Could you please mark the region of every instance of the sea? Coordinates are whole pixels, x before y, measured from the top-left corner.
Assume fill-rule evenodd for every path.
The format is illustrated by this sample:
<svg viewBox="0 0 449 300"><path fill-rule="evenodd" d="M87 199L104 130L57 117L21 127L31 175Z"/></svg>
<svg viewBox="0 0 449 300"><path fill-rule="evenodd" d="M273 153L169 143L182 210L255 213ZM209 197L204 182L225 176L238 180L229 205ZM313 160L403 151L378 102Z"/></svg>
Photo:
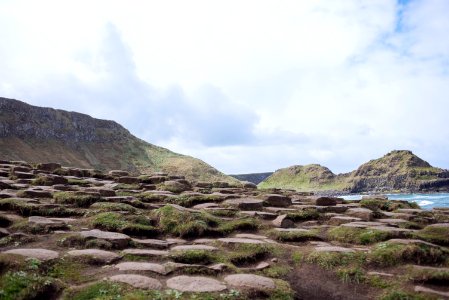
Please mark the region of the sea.
<svg viewBox="0 0 449 300"><path fill-rule="evenodd" d="M384 194L391 200L405 200L411 202L415 202L423 209L431 210L435 207L449 207L449 193L434 193L422 194L416 193L418 194ZM347 200L360 200L363 195L348 195L344 196L339 196Z"/></svg>

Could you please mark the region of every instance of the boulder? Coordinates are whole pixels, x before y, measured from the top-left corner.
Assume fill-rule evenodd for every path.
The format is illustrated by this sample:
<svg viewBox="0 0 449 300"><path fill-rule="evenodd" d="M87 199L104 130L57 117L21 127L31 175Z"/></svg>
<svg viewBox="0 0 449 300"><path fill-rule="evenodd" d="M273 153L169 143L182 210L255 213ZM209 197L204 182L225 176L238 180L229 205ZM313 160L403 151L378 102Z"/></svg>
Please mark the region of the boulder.
<svg viewBox="0 0 449 300"><path fill-rule="evenodd" d="M265 206L280 207L287 207L291 205L292 205L292 203L291 198L283 195L275 194L268 194L263 196L264 204Z"/></svg>

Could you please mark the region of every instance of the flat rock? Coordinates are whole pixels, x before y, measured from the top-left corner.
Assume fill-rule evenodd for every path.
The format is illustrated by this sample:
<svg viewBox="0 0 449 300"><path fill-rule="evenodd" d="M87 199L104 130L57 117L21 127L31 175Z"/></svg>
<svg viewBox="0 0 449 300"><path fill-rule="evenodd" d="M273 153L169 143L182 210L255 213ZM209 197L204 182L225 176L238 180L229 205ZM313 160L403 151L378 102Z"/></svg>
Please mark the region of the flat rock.
<svg viewBox="0 0 449 300"><path fill-rule="evenodd" d="M165 266L158 264L154 263L142 262L125 262L115 265L115 268L119 269L121 271L146 271L153 272L162 275L168 274L166 269Z"/></svg>
<svg viewBox="0 0 449 300"><path fill-rule="evenodd" d="M185 292L217 292L225 290L226 286L221 282L215 279L210 278L206 277L194 276L177 276L167 280L167 288L173 289Z"/></svg>
<svg viewBox="0 0 449 300"><path fill-rule="evenodd" d="M184 251L197 250L214 251L218 250L216 247L207 245L178 245L180 246L175 246L171 248L171 251Z"/></svg>
<svg viewBox="0 0 449 300"><path fill-rule="evenodd" d="M392 239L388 240L389 243L393 243L406 245L413 244L418 244L425 245L436 248L441 248L438 245L420 240L414 239Z"/></svg>
<svg viewBox="0 0 449 300"><path fill-rule="evenodd" d="M348 223L360 221L362 220L359 218L347 216L334 216L329 219L328 224L331 225L337 226Z"/></svg>
<svg viewBox="0 0 449 300"><path fill-rule="evenodd" d="M292 205L292 203L291 198L283 195L275 194L268 194L263 196L264 204L265 206L282 207L287 207L291 205Z"/></svg>
<svg viewBox="0 0 449 300"><path fill-rule="evenodd" d="M163 257L168 256L169 252L167 251L160 250L142 249L126 249L121 252L126 255L126 254L139 256L150 257Z"/></svg>
<svg viewBox="0 0 449 300"><path fill-rule="evenodd" d="M218 241L227 244L262 244L267 242L255 239L239 238L219 238Z"/></svg>
<svg viewBox="0 0 449 300"><path fill-rule="evenodd" d="M351 208L346 211L346 214L350 216L359 218L365 221L371 221L373 218L373 213L371 210L364 208Z"/></svg>
<svg viewBox="0 0 449 300"><path fill-rule="evenodd" d="M159 290L163 287L160 281L156 279L145 276L134 274L119 274L121 275L117 275L107 278L107 279L111 281L116 282L128 284L136 288L142 289L153 290Z"/></svg>
<svg viewBox="0 0 449 300"><path fill-rule="evenodd" d="M233 237L237 238L252 239L258 239L263 240L268 238L268 237L261 235L252 234L244 233L239 233L241 234L237 234Z"/></svg>
<svg viewBox="0 0 449 300"><path fill-rule="evenodd" d="M224 278L224 281L231 286L237 288L242 289L246 289L256 291L266 291L275 290L276 286L275 282L270 278L262 276L251 274L232 274L234 275L229 275Z"/></svg>
<svg viewBox="0 0 449 300"><path fill-rule="evenodd" d="M254 217L259 217L263 219L271 220L275 219L278 215L274 213L265 212L261 211L240 211L240 214L246 215Z"/></svg>
<svg viewBox="0 0 449 300"><path fill-rule="evenodd" d="M83 231L79 232L80 235L85 238L93 238L105 240L110 242L120 247L126 247L131 239L128 235L123 234L114 232L103 231L96 229L88 231Z"/></svg>
<svg viewBox="0 0 449 300"><path fill-rule="evenodd" d="M353 249L336 246L320 246L315 248L315 251L320 252L335 252L346 253L350 253L355 252Z"/></svg>
<svg viewBox="0 0 449 300"><path fill-rule="evenodd" d="M84 249L82 250L76 250L68 251L67 254L68 256L75 257L86 258L90 261L94 262L95 263L99 263L108 264L120 258L120 256L113 252L101 250L99 249Z"/></svg>
<svg viewBox="0 0 449 300"><path fill-rule="evenodd" d="M161 249L167 249L170 244L169 242L163 240L153 239L132 239L133 242L137 244L148 248Z"/></svg>
<svg viewBox="0 0 449 300"><path fill-rule="evenodd" d="M55 251L39 248L22 248L18 249L13 249L6 251L2 253L9 254L13 254L20 255L25 257L34 258L42 261L46 261L55 259L59 257L59 253Z"/></svg>
<svg viewBox="0 0 449 300"><path fill-rule="evenodd" d="M232 206L236 207L241 210L261 210L263 207L263 200L252 198L241 198L239 199L233 199L225 200L224 203Z"/></svg>
<svg viewBox="0 0 449 300"><path fill-rule="evenodd" d="M449 292L435 290L427 287L421 286L415 286L414 291L420 293L424 293L436 295L443 297L447 299L449 299Z"/></svg>

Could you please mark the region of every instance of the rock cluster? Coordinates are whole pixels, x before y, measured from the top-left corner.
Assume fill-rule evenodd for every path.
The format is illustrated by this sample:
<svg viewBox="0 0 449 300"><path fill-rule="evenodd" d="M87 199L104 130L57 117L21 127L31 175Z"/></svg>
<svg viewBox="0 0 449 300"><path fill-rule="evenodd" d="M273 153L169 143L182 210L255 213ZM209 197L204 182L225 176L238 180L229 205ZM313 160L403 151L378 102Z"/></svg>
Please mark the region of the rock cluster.
<svg viewBox="0 0 449 300"><path fill-rule="evenodd" d="M410 203L391 200L379 195L351 202L338 198L297 193L290 190L259 190L248 184L231 187L223 183L189 182L182 177L159 173L136 177L120 170L111 171L107 174L87 170L67 168L63 175L54 174L63 167L57 164L31 165L25 162L0 161L0 263L4 269L0 279L0 291L7 299L40 297L72 299L83 293L94 293L95 289L107 294L113 290L123 297L138 291L150 299L175 289L180 297L206 294L213 299L269 298L278 295L280 299L292 299L301 293L312 295L317 289L294 276L306 270L315 270L310 274L331 274L337 282L339 276L351 284L340 287L360 299L368 299L399 290L407 296L420 293L427 297L445 297L449 280L449 210L439 209L425 211ZM34 291L26 290L20 280L33 282ZM368 293L356 287L362 284L369 287ZM19 289L5 288L16 281ZM320 288L326 290L333 286L322 283ZM125 287L116 292L116 284Z"/></svg>

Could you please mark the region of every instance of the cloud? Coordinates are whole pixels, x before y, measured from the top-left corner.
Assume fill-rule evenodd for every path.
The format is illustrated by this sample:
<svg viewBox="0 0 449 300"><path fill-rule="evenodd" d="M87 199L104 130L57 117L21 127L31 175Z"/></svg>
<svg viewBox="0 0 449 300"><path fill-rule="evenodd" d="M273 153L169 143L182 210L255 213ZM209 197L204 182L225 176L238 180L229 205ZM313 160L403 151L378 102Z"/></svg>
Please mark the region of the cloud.
<svg viewBox="0 0 449 300"><path fill-rule="evenodd" d="M0 93L37 104L90 113L96 117L116 120L140 137L173 150L198 157L228 173L242 173L273 170L295 164L320 163L337 172L345 172L370 159L380 156L393 149L410 149L436 165L448 168L449 129L446 125L449 91L449 42L446 37L449 27L447 15L449 3L443 0L315 1L208 1L204 0L180 1L136 1L132 6L120 1L81 1L61 3L57 1L43 0L36 4L19 1L0 1L0 56ZM23 12L22 5L29 5L29 10Z"/></svg>

